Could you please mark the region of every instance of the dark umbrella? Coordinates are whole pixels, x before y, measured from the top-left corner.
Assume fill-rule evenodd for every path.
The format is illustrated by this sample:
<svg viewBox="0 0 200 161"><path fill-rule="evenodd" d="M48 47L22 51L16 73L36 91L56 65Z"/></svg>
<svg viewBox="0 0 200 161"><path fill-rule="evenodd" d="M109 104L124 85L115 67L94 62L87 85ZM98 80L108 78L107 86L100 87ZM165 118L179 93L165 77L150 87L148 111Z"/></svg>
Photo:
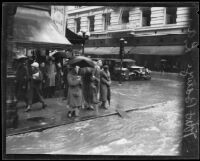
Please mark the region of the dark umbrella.
<svg viewBox="0 0 200 161"><path fill-rule="evenodd" d="M80 66L81 68L86 67L94 67L95 65L93 61L91 61L93 60L89 58L84 56L78 56L73 58L69 61L69 63L70 65L75 66Z"/></svg>
<svg viewBox="0 0 200 161"><path fill-rule="evenodd" d="M58 58L69 58L69 56L66 52L58 51L54 53L50 56L52 56Z"/></svg>

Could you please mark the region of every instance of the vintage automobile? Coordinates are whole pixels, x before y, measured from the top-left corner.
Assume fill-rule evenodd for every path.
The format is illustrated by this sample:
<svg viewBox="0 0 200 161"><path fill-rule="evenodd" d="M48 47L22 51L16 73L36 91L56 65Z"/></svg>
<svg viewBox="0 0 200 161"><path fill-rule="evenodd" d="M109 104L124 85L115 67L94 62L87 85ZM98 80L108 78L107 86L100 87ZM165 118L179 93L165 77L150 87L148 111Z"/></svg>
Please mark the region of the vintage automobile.
<svg viewBox="0 0 200 161"><path fill-rule="evenodd" d="M151 78L150 72L151 72L149 69L144 67L134 65L132 66L131 66L128 68L129 72L129 80L135 80L139 79L150 80Z"/></svg>
<svg viewBox="0 0 200 161"><path fill-rule="evenodd" d="M111 75L111 79L114 80L119 80L120 78L125 81L132 80L142 80L140 79L146 80L150 80L151 78L150 72L152 72L149 69L141 66L137 66L136 63L136 61L131 59L123 59L122 64L122 69L121 66L121 61L120 59L108 58L95 58L92 60L97 60L101 59L103 63L109 66L109 68Z"/></svg>

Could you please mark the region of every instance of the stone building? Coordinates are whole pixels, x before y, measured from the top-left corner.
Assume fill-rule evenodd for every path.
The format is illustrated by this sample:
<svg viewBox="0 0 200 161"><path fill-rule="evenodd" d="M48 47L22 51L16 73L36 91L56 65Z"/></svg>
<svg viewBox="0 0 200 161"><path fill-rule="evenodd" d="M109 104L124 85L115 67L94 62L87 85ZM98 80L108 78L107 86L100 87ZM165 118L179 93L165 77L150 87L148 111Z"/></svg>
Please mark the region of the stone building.
<svg viewBox="0 0 200 161"><path fill-rule="evenodd" d="M85 54L94 57L118 57L119 53L119 42L120 38L124 38L127 42L125 49L126 57L135 59L138 65L145 65L154 70L159 70L160 62L161 59L166 59L168 63L168 70L174 72L177 68L181 69L183 64L181 58L184 53L184 42L187 36L187 33L190 22L190 7L142 7L104 6L68 6L66 10L67 19L66 23L67 28L76 33L82 30L90 32L91 36L86 42L85 47Z"/></svg>

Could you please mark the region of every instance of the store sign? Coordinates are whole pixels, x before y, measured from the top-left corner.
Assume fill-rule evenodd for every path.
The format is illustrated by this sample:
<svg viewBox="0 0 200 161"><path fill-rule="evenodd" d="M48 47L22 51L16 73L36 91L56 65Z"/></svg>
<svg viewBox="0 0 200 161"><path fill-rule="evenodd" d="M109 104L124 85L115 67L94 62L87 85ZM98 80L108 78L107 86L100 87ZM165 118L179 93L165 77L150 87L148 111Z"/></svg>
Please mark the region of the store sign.
<svg viewBox="0 0 200 161"><path fill-rule="evenodd" d="M51 9L51 17L52 19L55 23L58 28L59 32L63 34L64 36L65 34L65 23L66 25L65 20L65 10L64 6L52 6Z"/></svg>

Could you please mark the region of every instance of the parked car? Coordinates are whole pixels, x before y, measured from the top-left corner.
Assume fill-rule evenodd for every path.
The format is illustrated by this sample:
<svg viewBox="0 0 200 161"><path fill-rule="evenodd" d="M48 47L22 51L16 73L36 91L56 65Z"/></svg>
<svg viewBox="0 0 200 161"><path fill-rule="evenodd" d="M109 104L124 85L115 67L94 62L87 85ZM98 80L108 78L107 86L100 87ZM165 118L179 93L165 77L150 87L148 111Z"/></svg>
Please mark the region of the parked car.
<svg viewBox="0 0 200 161"><path fill-rule="evenodd" d="M137 66L136 63L136 61L131 59L123 59L122 65L122 69L121 66L121 61L120 59L106 58L95 58L92 60L96 60L101 59L104 65L105 63L107 66L108 64L111 75L111 79L114 80L119 80L121 75L122 80L126 81L131 80L141 80L139 79L149 80L151 79L150 70L147 68L141 66Z"/></svg>
<svg viewBox="0 0 200 161"><path fill-rule="evenodd" d="M129 72L129 80L135 80L139 79L150 80L151 78L151 74L150 76L151 71L147 68L139 66L133 65L135 66L131 66L128 68Z"/></svg>

